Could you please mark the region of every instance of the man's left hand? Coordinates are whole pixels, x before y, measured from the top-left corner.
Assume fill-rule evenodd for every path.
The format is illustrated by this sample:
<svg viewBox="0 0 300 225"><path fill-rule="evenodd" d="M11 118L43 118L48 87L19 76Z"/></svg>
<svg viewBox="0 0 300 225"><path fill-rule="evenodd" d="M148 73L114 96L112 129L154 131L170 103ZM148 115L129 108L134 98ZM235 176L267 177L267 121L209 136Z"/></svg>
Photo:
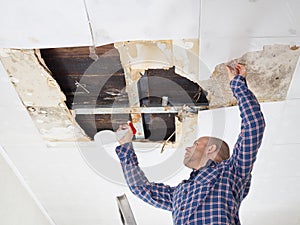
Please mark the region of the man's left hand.
<svg viewBox="0 0 300 225"><path fill-rule="evenodd" d="M230 81L233 80L236 75L240 75L246 77L247 73L245 65L239 64L237 64L233 67L235 68L232 68L227 65L226 66L227 71L228 75Z"/></svg>

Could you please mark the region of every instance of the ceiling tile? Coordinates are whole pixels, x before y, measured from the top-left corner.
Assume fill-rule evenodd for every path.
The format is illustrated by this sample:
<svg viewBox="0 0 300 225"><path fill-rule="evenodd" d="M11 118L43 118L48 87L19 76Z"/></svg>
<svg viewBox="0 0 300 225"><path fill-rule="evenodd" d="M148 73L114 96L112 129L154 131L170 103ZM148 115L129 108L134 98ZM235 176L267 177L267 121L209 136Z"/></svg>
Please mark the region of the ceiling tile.
<svg viewBox="0 0 300 225"><path fill-rule="evenodd" d="M31 0L29 4L28 1L22 1L12 0L1 5L0 14L0 47L13 48L44 48L66 46L91 45L91 34L89 28L88 21L83 1L79 0L73 0L59 1L61 0L45 1Z"/></svg>
<svg viewBox="0 0 300 225"><path fill-rule="evenodd" d="M144 1L128 0L130 1L114 0L110 1L110 4L103 0L96 1L92 0L87 0L87 6L92 25L95 36L95 41L97 46L120 41L135 40L157 40L191 38L198 38L199 22L199 11L200 4L198 0L186 1L175 0L171 1L162 1L158 0L148 1Z"/></svg>

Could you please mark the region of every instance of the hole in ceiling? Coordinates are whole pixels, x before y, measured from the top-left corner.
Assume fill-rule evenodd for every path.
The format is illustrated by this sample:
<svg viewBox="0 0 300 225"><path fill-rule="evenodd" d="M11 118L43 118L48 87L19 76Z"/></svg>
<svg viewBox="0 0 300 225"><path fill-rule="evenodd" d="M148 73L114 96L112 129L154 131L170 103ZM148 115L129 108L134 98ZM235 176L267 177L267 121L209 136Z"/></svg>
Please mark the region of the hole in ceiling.
<svg viewBox="0 0 300 225"><path fill-rule="evenodd" d="M66 96L66 102L69 109L78 110L92 108L97 108L99 113L76 114L76 121L91 139L99 131L108 129L111 130L116 130L120 124L126 123L132 116L128 113L117 112L111 113L104 113L110 108L118 108L125 109L130 107L129 102L123 68L120 61L120 56L118 51L113 44L111 44L95 48L100 60L94 61L89 57L90 52L88 47L41 49L41 55L61 89ZM199 85L182 76L175 73L174 67L167 70L161 69L147 69L138 82L138 93L141 107L164 107L167 111L168 107L188 105L199 106L203 105L207 106L208 102L204 92ZM144 130L144 139L151 141L158 141L167 140L175 131L175 117L178 112L166 113L159 113L150 110L141 114L142 118L141 122ZM175 134L169 141L175 141Z"/></svg>

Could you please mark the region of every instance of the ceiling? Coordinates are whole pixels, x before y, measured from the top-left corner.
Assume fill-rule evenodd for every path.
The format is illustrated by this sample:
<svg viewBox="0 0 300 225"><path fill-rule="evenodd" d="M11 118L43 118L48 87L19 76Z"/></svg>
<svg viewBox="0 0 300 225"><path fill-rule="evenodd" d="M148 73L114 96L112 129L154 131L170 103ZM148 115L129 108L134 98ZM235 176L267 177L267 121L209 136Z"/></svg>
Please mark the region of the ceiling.
<svg viewBox="0 0 300 225"><path fill-rule="evenodd" d="M63 59L67 69L77 68L70 76L58 76L57 80L64 79L63 84L75 85L74 81L95 56L94 49L86 46L105 47L112 48L112 43L134 41L143 41L172 40L185 48L189 48L188 39L197 39L199 44L199 57L198 80L206 80L213 74L216 66L235 58L240 58L245 54L260 54L268 58L267 62L258 60L257 65L258 71L269 71L272 67L280 69L278 61L271 61L272 54L277 45L292 46L300 46L300 2L296 0L261 1L257 0L240 1L236 0L168 1L102 1L90 0L40 1L34 0L23 2L13 0L1 5L0 22L0 47L15 50L45 49L44 57L56 54L60 63ZM102 149L94 142L49 142L42 139L41 135L16 91L7 71L1 62L0 69L0 116L1 120L0 133L0 181L0 222L6 225L18 224L29 225L76 225L121 224L115 196L126 193L137 221L140 225L165 224L172 224L171 215L167 212L148 206L131 194L121 178L122 173L113 150ZM262 109L266 119L267 127L263 143L253 173L253 180L250 194L241 206L241 220L244 225L261 224L281 225L285 224L296 225L300 223L299 210L300 166L298 162L300 142L299 118L300 108L300 69L299 60L295 60L294 66L287 70L291 76L283 100L262 103ZM232 148L239 131L238 108L234 106L200 111L197 116L182 123L181 131L187 131L185 138L176 149L172 145L161 154L161 145L153 144L135 143L140 163L151 180L160 181L174 185L187 177L190 171L180 166L184 148L198 136L213 135L224 138ZM113 50L111 59L119 66L117 51ZM73 55L79 56L83 64L72 61ZM0 49L0 57L7 57L7 50ZM49 62L49 67L55 75L55 68L63 71L62 67L51 67ZM117 70L114 76L120 79L121 71ZM181 51L177 51L176 55L186 59ZM173 75L177 71L168 70ZM32 81L27 85L35 86ZM262 85L258 82L254 88ZM223 71L220 66L216 71ZM77 88L84 94L84 89ZM91 159L87 160L86 152ZM33 74L27 73L25 78ZM254 72L252 78L255 83Z"/></svg>

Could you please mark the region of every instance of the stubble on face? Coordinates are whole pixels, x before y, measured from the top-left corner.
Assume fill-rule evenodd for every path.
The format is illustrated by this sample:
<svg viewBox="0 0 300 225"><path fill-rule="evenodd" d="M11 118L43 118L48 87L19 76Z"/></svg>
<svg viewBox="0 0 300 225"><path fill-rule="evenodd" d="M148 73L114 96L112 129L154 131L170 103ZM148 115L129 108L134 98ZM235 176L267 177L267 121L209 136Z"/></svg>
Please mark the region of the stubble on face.
<svg viewBox="0 0 300 225"><path fill-rule="evenodd" d="M188 167L188 168L195 169L195 167L197 167L203 157L204 151L207 145L207 137L202 137L198 139L197 139L192 146L186 148L185 150L184 161L184 165Z"/></svg>

